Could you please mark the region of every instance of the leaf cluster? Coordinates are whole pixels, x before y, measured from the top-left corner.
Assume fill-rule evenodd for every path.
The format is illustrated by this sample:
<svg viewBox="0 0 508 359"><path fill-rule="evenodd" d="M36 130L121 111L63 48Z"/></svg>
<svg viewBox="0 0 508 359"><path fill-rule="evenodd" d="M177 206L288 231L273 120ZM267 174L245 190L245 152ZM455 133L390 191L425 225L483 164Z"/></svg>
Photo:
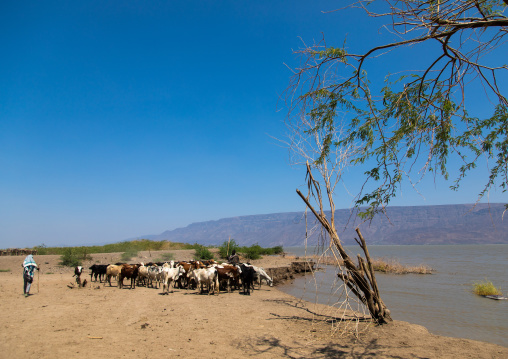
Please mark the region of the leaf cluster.
<svg viewBox="0 0 508 359"><path fill-rule="evenodd" d="M399 36L399 40L374 47L364 53L356 54L346 50L346 43L341 48L319 43L299 51L303 65L296 70L287 91L290 111L288 118L308 118L314 126L303 131L310 134L320 134L321 144L320 155L312 165L317 168L324 165L333 149L357 146L362 149L348 159L350 166L368 166L365 172L365 181L355 200L356 207L366 206L362 216L371 218L397 195L403 181L407 179L414 188L428 172L449 179L452 161L460 163L458 171L454 172L451 190L458 190L461 182L478 164L483 157L489 165L487 181L479 191L478 201L495 186L505 192L508 185L508 125L507 120L508 102L498 85L500 75L506 75L508 67L503 63L494 66L483 61L488 53L494 53L503 47L508 28L508 19L504 14L506 7L503 2L494 0L478 1L423 1L411 0L400 2L382 0L374 2L359 0L349 6L361 8L368 17L386 18L386 27ZM415 49L424 42L436 42L438 50L425 67L407 71L394 79L389 73L379 93L375 93L364 68L389 51L397 51L412 45ZM483 87L487 100L494 103L491 112L480 118L468 115L465 89L474 81ZM339 126L347 133L337 141L334 137ZM504 61L502 56L496 56L497 62Z"/></svg>

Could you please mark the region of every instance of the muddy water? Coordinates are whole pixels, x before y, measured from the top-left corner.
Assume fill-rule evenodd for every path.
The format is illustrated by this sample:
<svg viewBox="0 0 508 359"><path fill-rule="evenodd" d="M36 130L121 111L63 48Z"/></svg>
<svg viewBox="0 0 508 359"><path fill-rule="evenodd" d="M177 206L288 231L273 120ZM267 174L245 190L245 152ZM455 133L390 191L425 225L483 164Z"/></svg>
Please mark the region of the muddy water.
<svg viewBox="0 0 508 359"><path fill-rule="evenodd" d="M396 258L402 264L414 265L425 264L436 270L433 275L396 275L376 274L382 298L392 313L392 318L425 326L432 333L441 335L474 339L498 344L508 347L508 300L497 301L480 297L472 293L472 284L477 281L490 280L508 296L508 245L455 245L451 246L370 246L369 250L372 257ZM298 278L291 284L280 287L284 292L303 299L330 305L342 302L340 286L342 282L337 280L335 267L326 266L323 271L317 272L315 277L310 276ZM289 247L284 250L302 256L306 253L303 247ZM356 256L358 249L350 246L349 251Z"/></svg>

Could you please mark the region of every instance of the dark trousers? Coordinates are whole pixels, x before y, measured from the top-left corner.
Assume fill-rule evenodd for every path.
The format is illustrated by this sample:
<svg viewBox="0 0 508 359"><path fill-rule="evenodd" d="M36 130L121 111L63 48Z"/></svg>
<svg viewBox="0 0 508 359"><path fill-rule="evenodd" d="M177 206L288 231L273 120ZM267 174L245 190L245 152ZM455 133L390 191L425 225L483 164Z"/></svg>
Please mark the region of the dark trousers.
<svg viewBox="0 0 508 359"><path fill-rule="evenodd" d="M24 288L24 294L29 294L30 289L31 285L31 284L24 276L24 285L23 290Z"/></svg>

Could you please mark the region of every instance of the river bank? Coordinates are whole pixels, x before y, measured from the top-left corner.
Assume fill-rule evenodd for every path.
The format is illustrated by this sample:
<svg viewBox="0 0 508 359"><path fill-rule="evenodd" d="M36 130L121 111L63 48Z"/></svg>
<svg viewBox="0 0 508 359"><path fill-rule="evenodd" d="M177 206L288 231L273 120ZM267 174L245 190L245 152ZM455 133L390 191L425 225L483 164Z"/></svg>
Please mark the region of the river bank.
<svg viewBox="0 0 508 359"><path fill-rule="evenodd" d="M437 336L430 333L423 327L400 321L379 328L363 321L358 324L359 338L355 337L354 323L349 315L340 327L337 323L342 314L330 307L299 300L272 287L264 286L247 297L236 292L213 295L199 295L196 291L175 289L168 295L160 295L161 290L140 287L133 290L106 286L94 282L82 289L66 287L72 280L72 269L58 267L58 256L35 256L42 269L39 279L35 281L30 296L26 298L22 296L21 256L13 257L0 257L0 269L10 271L0 273L1 332L3 339L0 348L3 357L32 358L96 357L101 358L150 358L162 355L177 357L196 355L206 358L237 358L253 355L263 358L294 358L365 357L406 358L420 357L439 358L503 358L508 357L508 348L478 341ZM265 268L286 267L294 258L266 257L254 263ZM92 262L108 263L115 261L115 254L94 255ZM193 254L184 252L175 253L175 259L189 259ZM336 330L345 324L349 325L349 331ZM154 258L142 253L141 257Z"/></svg>

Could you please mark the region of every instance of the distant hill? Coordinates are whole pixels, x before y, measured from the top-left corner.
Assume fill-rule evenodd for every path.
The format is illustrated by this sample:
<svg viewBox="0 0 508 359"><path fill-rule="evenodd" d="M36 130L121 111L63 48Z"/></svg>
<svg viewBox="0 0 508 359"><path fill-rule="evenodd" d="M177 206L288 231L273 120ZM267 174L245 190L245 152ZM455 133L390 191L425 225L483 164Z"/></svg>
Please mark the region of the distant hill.
<svg viewBox="0 0 508 359"><path fill-rule="evenodd" d="M469 204L452 205L401 207L391 207L387 209L387 216L379 215L370 223L360 224L360 229L369 244L401 245L450 244L508 244L508 214L503 222L502 217L505 204L478 204L474 207ZM293 212L224 218L219 220L194 223L186 227L164 232L159 235L149 236L154 240L167 240L176 242L197 243L206 245L219 244L231 237L241 245L249 245L257 243L262 246L296 246L304 244L305 234L305 220L303 212ZM337 210L335 223L342 241L348 244L354 244L355 230L359 223L359 219L351 218L349 210ZM309 229L315 225L315 220L310 212L308 216ZM310 243L317 244L317 233L310 237Z"/></svg>

